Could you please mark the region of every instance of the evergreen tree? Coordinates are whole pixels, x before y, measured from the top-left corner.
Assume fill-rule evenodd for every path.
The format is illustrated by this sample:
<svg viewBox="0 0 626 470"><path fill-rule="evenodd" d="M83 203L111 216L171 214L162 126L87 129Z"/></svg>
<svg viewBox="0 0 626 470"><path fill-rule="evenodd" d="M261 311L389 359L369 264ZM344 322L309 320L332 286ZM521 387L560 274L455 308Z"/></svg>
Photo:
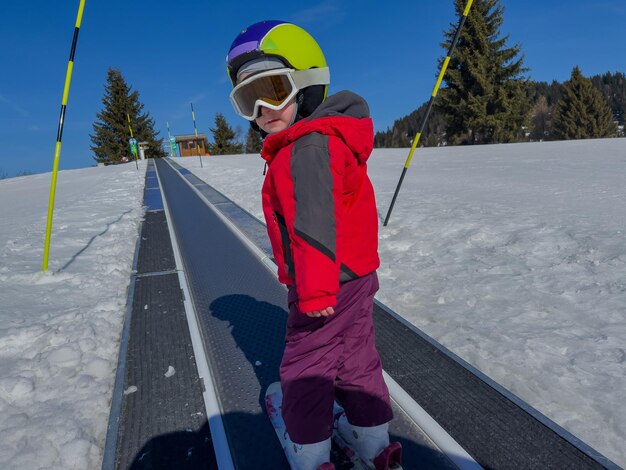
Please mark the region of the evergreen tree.
<svg viewBox="0 0 626 470"><path fill-rule="evenodd" d="M534 141L541 140L551 140L555 138L553 130L553 112L554 106L560 99L563 94L563 84L554 80L550 83L529 80L526 89L526 96L527 106L530 110L528 117L530 128L529 138ZM401 147L411 146L412 140L420 125L427 103L423 103L416 111L393 122L393 126L384 131L378 131L375 136L375 148ZM613 74L609 72L591 77L592 83L604 96L611 107L613 114L613 119L623 126L626 115L626 75L620 72ZM436 146L447 144L445 132L449 117L438 111L436 107L432 111L430 117L420 141L420 146Z"/></svg>
<svg viewBox="0 0 626 470"><path fill-rule="evenodd" d="M245 154L252 153L260 153L262 146L262 141L259 132L255 131L252 127L249 127L247 134L245 146Z"/></svg>
<svg viewBox="0 0 626 470"><path fill-rule="evenodd" d="M523 56L519 57L521 46L505 47L509 36L500 37L500 28L504 22L503 15L504 9L498 0L482 0L475 3L469 14L446 73L445 80L447 87L441 91L441 98L434 106L448 116L446 132L448 143L455 144L479 144L521 141L524 137L524 127L529 108L526 92L527 81L521 75L528 70L523 67ZM453 38L456 28L456 23L446 32L447 43L441 44L447 49ZM460 17L466 4L465 0L455 0L456 10Z"/></svg>
<svg viewBox="0 0 626 470"><path fill-rule="evenodd" d="M570 79L563 86L563 95L555 106L554 115L554 131L556 139L579 139L615 136L617 132L610 106L600 91L595 88L590 79L584 77L577 65L573 70Z"/></svg>
<svg viewBox="0 0 626 470"><path fill-rule="evenodd" d="M541 96L545 97L547 106L550 108L560 99L562 92L562 84L554 80L549 84L546 82L536 82L532 80L528 82L527 91L527 95L530 103L536 104Z"/></svg>
<svg viewBox="0 0 626 470"><path fill-rule="evenodd" d="M537 141L548 140L551 132L551 108L548 104L547 96L541 95L531 110L530 123L531 123L530 140Z"/></svg>
<svg viewBox="0 0 626 470"><path fill-rule="evenodd" d="M134 137L139 142L149 142L145 157L157 158L164 157L165 153L162 148L164 140L156 138L159 133L154 130L154 122L147 112L142 112L144 106L139 100L139 94L137 90L131 92L131 88L126 82L118 69L109 68L107 74L107 82L105 86L105 93L102 99L104 107L96 116L98 120L93 124L94 134L90 134L90 138L93 144L91 148L95 155L94 159L98 162L110 163L119 162L125 157L132 159L129 143L130 135L128 127L128 114Z"/></svg>
<svg viewBox="0 0 626 470"><path fill-rule="evenodd" d="M532 141L549 140L553 139L554 133L552 127L552 117L554 105L558 102L562 94L562 84L554 80L549 84L545 82L528 81L527 93L528 101L531 108L529 115L530 127L529 139Z"/></svg>
<svg viewBox="0 0 626 470"><path fill-rule="evenodd" d="M236 142L236 133L228 124L223 114L217 112L215 119L215 128L209 128L213 135L214 143L210 143L208 146L208 150L211 155L222 155L239 154L243 153L243 144Z"/></svg>
<svg viewBox="0 0 626 470"><path fill-rule="evenodd" d="M419 129L426 111L428 103L423 103L419 108L408 115L394 121L392 128L385 131L380 131L375 134L374 144L376 148L405 148L411 146L414 138ZM433 108L431 112L420 140L420 147L441 146L445 141L445 130L446 124L444 115Z"/></svg>
<svg viewBox="0 0 626 470"><path fill-rule="evenodd" d="M622 73L618 72L614 74L608 72L602 75L598 75L590 78L593 84L603 95L611 107L614 118L618 123L623 125L626 120L626 76Z"/></svg>

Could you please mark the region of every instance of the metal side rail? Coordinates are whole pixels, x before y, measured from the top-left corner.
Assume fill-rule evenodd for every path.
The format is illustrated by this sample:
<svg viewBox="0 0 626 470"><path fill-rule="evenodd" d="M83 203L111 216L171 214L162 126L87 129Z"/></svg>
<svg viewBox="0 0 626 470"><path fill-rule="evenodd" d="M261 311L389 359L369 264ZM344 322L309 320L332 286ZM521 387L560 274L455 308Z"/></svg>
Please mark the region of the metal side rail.
<svg viewBox="0 0 626 470"><path fill-rule="evenodd" d="M414 427L417 423L459 468L476 468L476 462L485 468L504 469L537 468L600 469L621 469L617 465L552 421L451 352L377 300L374 311L378 347L392 396L402 409L401 418L406 418ZM171 159L169 163L205 201L236 227L239 236L247 238L258 258L270 266L271 252L263 223ZM411 439L402 443L408 450L405 468L445 468L445 464L423 460L413 460L415 446ZM396 423L392 423L392 434L396 433Z"/></svg>

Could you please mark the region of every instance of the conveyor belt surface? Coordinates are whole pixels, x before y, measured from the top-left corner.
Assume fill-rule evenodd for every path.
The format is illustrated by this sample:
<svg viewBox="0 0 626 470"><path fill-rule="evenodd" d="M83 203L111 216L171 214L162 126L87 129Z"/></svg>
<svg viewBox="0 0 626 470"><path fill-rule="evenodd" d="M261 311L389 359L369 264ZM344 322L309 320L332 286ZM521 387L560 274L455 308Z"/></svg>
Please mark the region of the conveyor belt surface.
<svg viewBox="0 0 626 470"><path fill-rule="evenodd" d="M601 468L620 469L616 465L470 366L413 326L404 321L383 305L377 303L374 316L377 330L377 344L385 369L420 406L424 409L485 468L511 469L528 468L563 468L588 469ZM180 174L249 238L271 258L271 253L260 222L188 171L184 170ZM421 455L414 460L408 457L406 468L437 468L445 463L424 462ZM282 302L272 302L272 331L282 328L281 319ZM158 168L173 174L171 168L161 161ZM416 446L409 439L405 446L409 449ZM220 262L228 262L228 255L224 258L215 258ZM211 238L211 242L221 246L219 240ZM268 382L259 382L263 389ZM172 161L173 167L182 168ZM181 191L184 186L179 184L177 188Z"/></svg>
<svg viewBox="0 0 626 470"><path fill-rule="evenodd" d="M194 357L173 250L154 162L150 160L148 164L144 197L146 212L137 244L129 292L129 302L120 344L119 358L102 469L106 470L147 469L153 470L178 468L211 470L217 468L207 423L200 380Z"/></svg>
<svg viewBox="0 0 626 470"><path fill-rule="evenodd" d="M243 469L270 469L287 468L283 452L263 409L264 392L268 385L278 379L278 368L283 348L286 316L286 291L276 277L182 178L180 174L165 161L160 161L156 164L180 249L196 313L198 318L222 413L223 422L235 467ZM403 442L407 463L406 468L453 468L450 462L410 419L397 410L392 433Z"/></svg>

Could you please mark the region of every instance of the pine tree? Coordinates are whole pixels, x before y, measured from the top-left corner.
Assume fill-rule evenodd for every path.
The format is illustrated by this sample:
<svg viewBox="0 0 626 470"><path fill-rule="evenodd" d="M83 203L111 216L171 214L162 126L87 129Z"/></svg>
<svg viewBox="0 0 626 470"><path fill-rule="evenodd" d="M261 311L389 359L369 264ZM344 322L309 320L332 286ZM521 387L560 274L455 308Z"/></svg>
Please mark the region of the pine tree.
<svg viewBox="0 0 626 470"><path fill-rule="evenodd" d="M555 106L554 115L554 131L556 139L579 139L615 136L617 132L610 106L600 91L595 88L590 79L584 77L578 66L573 69L570 79L563 86L563 95Z"/></svg>
<svg viewBox="0 0 626 470"><path fill-rule="evenodd" d="M223 114L217 112L215 119L215 128L209 128L213 135L214 142L208 145L208 150L211 155L220 155L239 154L243 153L243 144L236 142L236 133L228 124Z"/></svg>
<svg viewBox="0 0 626 470"><path fill-rule="evenodd" d="M526 87L526 96L527 106L530 110L528 117L530 128L530 140L553 140L555 136L552 128L554 106L560 99L563 94L563 84L555 80L550 83L529 80ZM400 147L410 146L415 133L419 127L427 102L408 115L396 120L391 127L384 131L378 131L375 136L375 147L379 148ZM592 83L603 95L611 107L613 115L613 119L623 126L626 115L626 76L620 72L613 74L609 72L591 77ZM437 146L447 144L445 130L448 126L447 121L452 118L440 112L435 107L431 113L430 117L420 141L420 145L427 146Z"/></svg>
<svg viewBox="0 0 626 470"><path fill-rule="evenodd" d="M542 95L546 98L546 102L549 107L553 106L560 98L562 93L562 84L554 80L550 83L544 82L536 82L532 80L528 82L527 93L532 103L535 104Z"/></svg>
<svg viewBox="0 0 626 470"><path fill-rule="evenodd" d="M500 142L516 142L524 139L524 127L529 108L526 92L527 81L521 75L528 70L523 67L523 56L519 57L521 49L519 45L505 47L508 36L500 37L500 28L504 22L503 15L504 9L498 0L481 0L474 3L469 14L446 73L445 80L447 87L441 90L441 98L434 106L448 116L446 133L449 144L482 144ZM456 23L446 33L449 42L442 44L447 50L456 30ZM455 0L456 10L460 17L465 7L465 0Z"/></svg>
<svg viewBox="0 0 626 470"><path fill-rule="evenodd" d="M118 69L109 68L107 74L107 82L105 86L105 93L102 99L104 107L96 116L98 120L93 124L94 134L90 134L90 138L93 144L91 148L95 155L94 159L98 162L110 163L119 162L125 157L132 159L129 143L130 136L127 115L129 116L134 138L139 142L149 142L145 157L156 158L164 157L165 153L162 149L162 139L157 138L159 133L154 130L154 122L147 112L142 112L144 106L139 100L139 94L137 90L132 91L130 86L126 82Z"/></svg>
<svg viewBox="0 0 626 470"><path fill-rule="evenodd" d="M247 134L245 146L245 154L252 153L260 153L262 146L262 141L260 135L260 133L255 130L251 127L249 127Z"/></svg>
<svg viewBox="0 0 626 470"><path fill-rule="evenodd" d="M546 140L549 138L551 129L551 108L548 104L547 96L541 95L532 108L530 115L531 131L529 136L532 141L539 141Z"/></svg>
<svg viewBox="0 0 626 470"><path fill-rule="evenodd" d="M548 140L552 140L554 136L552 125L552 118L554 105L558 102L562 94L562 84L554 80L550 83L544 82L537 82L530 80L526 90L528 102L531 107L528 118L530 126L529 138L531 141Z"/></svg>
<svg viewBox="0 0 626 470"><path fill-rule="evenodd" d="M603 95L611 107L614 117L622 126L626 120L626 76L622 73L618 72L614 74L608 72L602 75L598 75L591 77L592 83Z"/></svg>

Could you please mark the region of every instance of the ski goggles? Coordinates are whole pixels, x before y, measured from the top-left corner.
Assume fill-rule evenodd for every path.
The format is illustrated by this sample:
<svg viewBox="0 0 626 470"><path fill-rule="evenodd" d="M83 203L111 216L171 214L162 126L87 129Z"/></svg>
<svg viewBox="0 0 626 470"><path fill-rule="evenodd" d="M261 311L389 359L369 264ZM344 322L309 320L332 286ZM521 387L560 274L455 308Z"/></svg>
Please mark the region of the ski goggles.
<svg viewBox="0 0 626 470"><path fill-rule="evenodd" d="M235 87L230 94L230 100L236 112L246 120L253 121L258 117L261 106L274 110L279 110L286 106L296 95L301 89L314 85L328 85L330 81L329 69L326 67L303 70L297 70L286 68L269 70L248 77Z"/></svg>

